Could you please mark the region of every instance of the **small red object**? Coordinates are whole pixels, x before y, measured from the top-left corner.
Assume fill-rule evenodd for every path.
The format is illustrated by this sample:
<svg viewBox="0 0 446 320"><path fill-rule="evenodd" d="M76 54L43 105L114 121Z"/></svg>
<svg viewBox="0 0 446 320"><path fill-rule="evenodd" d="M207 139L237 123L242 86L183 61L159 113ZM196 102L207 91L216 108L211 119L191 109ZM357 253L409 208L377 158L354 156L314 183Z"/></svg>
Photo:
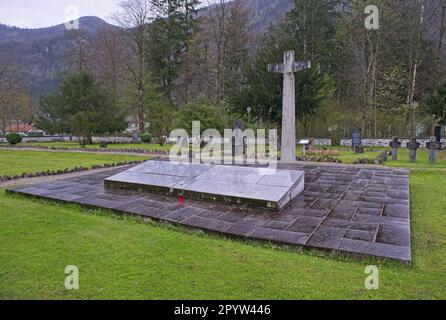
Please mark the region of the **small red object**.
<svg viewBox="0 0 446 320"><path fill-rule="evenodd" d="M185 202L184 201L183 195L181 195L179 196L179 200L178 200L180 205L181 205Z"/></svg>

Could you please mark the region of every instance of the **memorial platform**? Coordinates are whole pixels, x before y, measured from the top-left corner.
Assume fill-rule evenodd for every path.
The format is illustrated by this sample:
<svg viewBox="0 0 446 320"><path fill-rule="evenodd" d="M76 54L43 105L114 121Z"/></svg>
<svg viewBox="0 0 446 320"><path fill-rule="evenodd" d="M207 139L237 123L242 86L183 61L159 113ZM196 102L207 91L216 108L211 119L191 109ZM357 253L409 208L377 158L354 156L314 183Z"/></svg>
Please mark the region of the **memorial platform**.
<svg viewBox="0 0 446 320"><path fill-rule="evenodd" d="M177 198L158 194L116 189L104 189L104 179L124 172L131 167L117 168L76 177L64 178L9 189L6 193L19 194L23 196L79 205L89 209L101 209L110 210L118 214L136 216L155 221L199 229L204 231L242 239L271 242L275 244L325 250L330 252L347 253L359 258L372 257L386 258L411 263L411 240L409 171L400 169L337 165L307 164L299 164L290 165L279 164L279 169L305 171L305 190L282 210L278 211L260 207L244 207L211 202L189 200L180 205Z"/></svg>
<svg viewBox="0 0 446 320"><path fill-rule="evenodd" d="M216 201L281 210L304 190L305 176L304 171L286 170L274 170L266 168L259 168L235 166L178 163L163 161L149 161L143 164L113 176L105 179L105 188L110 189L123 189L160 194L178 197L182 194L185 198L196 200Z"/></svg>

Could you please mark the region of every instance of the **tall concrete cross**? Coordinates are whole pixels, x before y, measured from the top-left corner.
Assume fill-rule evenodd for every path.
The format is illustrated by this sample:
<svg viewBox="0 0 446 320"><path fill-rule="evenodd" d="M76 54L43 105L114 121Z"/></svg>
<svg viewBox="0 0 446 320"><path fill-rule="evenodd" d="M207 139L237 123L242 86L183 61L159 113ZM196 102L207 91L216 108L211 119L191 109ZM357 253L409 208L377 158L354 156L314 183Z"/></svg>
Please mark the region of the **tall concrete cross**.
<svg viewBox="0 0 446 320"><path fill-rule="evenodd" d="M295 51L286 51L284 54L284 64L272 64L268 65L269 72L277 73L281 73L284 75L283 84L283 102L282 125L281 150L281 162L288 163L292 163L296 162L296 130L295 81L294 73L301 71L306 70L311 68L311 61L303 61L295 62Z"/></svg>

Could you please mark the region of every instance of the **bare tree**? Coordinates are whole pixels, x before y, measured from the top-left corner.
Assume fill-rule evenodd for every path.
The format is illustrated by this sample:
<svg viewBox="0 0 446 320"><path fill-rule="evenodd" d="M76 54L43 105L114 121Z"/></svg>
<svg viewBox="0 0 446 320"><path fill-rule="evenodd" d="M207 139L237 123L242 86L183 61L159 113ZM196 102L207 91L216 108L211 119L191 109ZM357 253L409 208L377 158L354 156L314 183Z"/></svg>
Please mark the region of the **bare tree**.
<svg viewBox="0 0 446 320"><path fill-rule="evenodd" d="M210 52L211 56L211 60L214 66L212 72L214 75L213 88L215 93L214 102L219 107L224 99L224 90L223 86L224 80L224 64L226 57L226 50L230 35L227 31L227 25L230 14L230 1L226 0L219 0L218 3L212 6L210 2L209 17L208 21L210 46L212 49Z"/></svg>
<svg viewBox="0 0 446 320"><path fill-rule="evenodd" d="M88 69L90 54L89 50L90 48L88 40L86 39L85 32L81 29L76 30L70 30L69 35L72 41L72 45L69 47L69 51L67 53L67 61L69 64L69 68L74 72L79 73Z"/></svg>
<svg viewBox="0 0 446 320"><path fill-rule="evenodd" d="M442 56L443 44L446 31L446 0L441 0L440 12L440 16L439 29L438 35L437 56L437 66L440 67L441 58Z"/></svg>
<svg viewBox="0 0 446 320"><path fill-rule="evenodd" d="M12 121L26 120L30 118L33 111L32 107L33 107L32 101L22 80L20 69L11 56L2 55L0 58L0 128L2 132L5 132L6 127L12 123Z"/></svg>
<svg viewBox="0 0 446 320"><path fill-rule="evenodd" d="M412 76L411 81L411 85L408 97L408 104L415 103L415 96L417 88L417 82L420 64L421 64L424 57L424 52L422 48L422 44L423 34L425 30L425 4L424 0L419 0L417 4L418 4L419 16L419 24L417 28L414 29L416 30L415 51L413 61Z"/></svg>
<svg viewBox="0 0 446 320"><path fill-rule="evenodd" d="M92 53L90 61L90 68L95 76L100 82L111 94L114 105L118 105L118 101L123 84L123 80L128 71L127 67L130 57L130 53L122 37L117 30L109 26L104 26L98 33L92 45Z"/></svg>
<svg viewBox="0 0 446 320"><path fill-rule="evenodd" d="M216 106L223 110L223 105L226 99L227 93L227 86L230 80L236 82L235 75L240 69L240 54L246 49L247 45L246 24L248 20L246 7L244 2L240 0L233 1L225 0L218 0L216 3L210 2L205 20L199 33L199 37L204 37L207 41L196 41L202 56L201 61L203 64L201 75L200 86L206 95L208 95Z"/></svg>
<svg viewBox="0 0 446 320"><path fill-rule="evenodd" d="M146 120L145 117L146 113L144 101L146 82L146 76L147 72L146 67L145 60L147 53L146 40L148 33L148 25L152 20L151 0L123 0L120 5L122 10L115 16L115 20L124 28L125 32L133 47L135 57L133 61L128 63L128 68L131 74L131 80L135 87L137 94L136 110L138 122L138 127L140 134L144 133Z"/></svg>

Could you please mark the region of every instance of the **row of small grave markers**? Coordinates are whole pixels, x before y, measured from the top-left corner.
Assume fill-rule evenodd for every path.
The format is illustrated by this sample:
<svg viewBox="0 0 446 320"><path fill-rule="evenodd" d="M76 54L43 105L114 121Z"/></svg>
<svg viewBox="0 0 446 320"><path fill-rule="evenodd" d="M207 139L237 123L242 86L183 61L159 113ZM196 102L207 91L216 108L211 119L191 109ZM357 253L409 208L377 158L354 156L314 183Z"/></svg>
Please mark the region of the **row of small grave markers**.
<svg viewBox="0 0 446 320"><path fill-rule="evenodd" d="M438 141L435 137L432 137L429 142L426 143L426 147L429 151L429 163L437 163L437 151L442 148L442 143ZM417 156L417 150L421 147L420 143L418 142L416 138L412 138L410 142L406 145L409 151L409 160L412 162L416 162ZM401 148L401 143L396 136L390 144L391 149L392 147L391 155L392 153L392 160L397 161L398 159L398 149Z"/></svg>

